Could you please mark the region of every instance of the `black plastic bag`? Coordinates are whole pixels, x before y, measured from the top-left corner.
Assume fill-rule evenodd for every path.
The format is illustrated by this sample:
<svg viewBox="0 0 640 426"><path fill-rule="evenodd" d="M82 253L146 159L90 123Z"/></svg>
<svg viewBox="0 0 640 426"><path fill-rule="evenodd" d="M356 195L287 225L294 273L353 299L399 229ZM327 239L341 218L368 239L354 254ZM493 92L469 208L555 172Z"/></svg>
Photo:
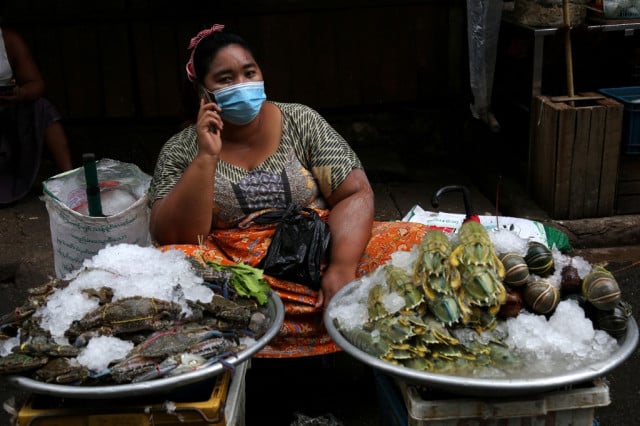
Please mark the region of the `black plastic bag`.
<svg viewBox="0 0 640 426"><path fill-rule="evenodd" d="M264 224L278 222L275 232L266 255L258 265L268 275L305 285L315 290L320 289L320 267L329 247L330 239L330 232L328 226L313 209L292 205L286 209L278 210L266 213L255 219L256 223Z"/></svg>

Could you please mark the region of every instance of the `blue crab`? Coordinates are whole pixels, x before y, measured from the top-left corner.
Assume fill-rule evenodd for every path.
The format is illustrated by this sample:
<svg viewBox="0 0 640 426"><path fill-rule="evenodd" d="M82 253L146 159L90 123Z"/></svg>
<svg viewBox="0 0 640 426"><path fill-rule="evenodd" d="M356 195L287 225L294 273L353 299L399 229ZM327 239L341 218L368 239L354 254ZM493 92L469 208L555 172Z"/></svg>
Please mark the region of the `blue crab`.
<svg viewBox="0 0 640 426"><path fill-rule="evenodd" d="M144 341L134 347L128 356L140 356L154 358L162 358L185 351L197 343L212 337L220 337L224 334L218 330L202 329L196 331L188 332L177 330L167 330L155 332Z"/></svg>
<svg viewBox="0 0 640 426"><path fill-rule="evenodd" d="M72 345L58 344L45 334L31 337L30 339L12 348L12 352L36 356L41 355L45 356L68 357L74 357L78 355L80 351L80 349Z"/></svg>
<svg viewBox="0 0 640 426"><path fill-rule="evenodd" d="M214 293L210 302L205 302L198 301L194 302L189 302L189 306L201 309L219 319L236 323L246 326L248 325L251 317L251 310L249 306L240 304L221 295Z"/></svg>
<svg viewBox="0 0 640 426"><path fill-rule="evenodd" d="M181 374L187 372L194 371L207 365L209 361L205 358L201 356L187 353L183 353L168 357L157 365L155 369L150 369L132 378L131 382L134 383Z"/></svg>
<svg viewBox="0 0 640 426"><path fill-rule="evenodd" d="M179 318L182 308L180 304L173 302L138 296L133 296L102 305L85 315L82 319L74 321L65 333L65 337L74 338L87 331L97 329L106 334L114 335L144 330L157 330L166 328Z"/></svg>
<svg viewBox="0 0 640 426"><path fill-rule="evenodd" d="M36 369L41 367L49 361L49 357L45 356L31 356L26 354L16 353L11 353L0 358L0 374L12 374L24 372Z"/></svg>
<svg viewBox="0 0 640 426"><path fill-rule="evenodd" d="M233 341L228 338L220 337L213 337L201 341L191 346L187 352L192 354L201 356L207 359L218 356L223 353L236 353L244 349L246 346Z"/></svg>
<svg viewBox="0 0 640 426"><path fill-rule="evenodd" d="M27 298L22 305L5 314L0 316L0 326L11 324L19 324L32 315L37 309L45 304L48 297L50 295L58 289L64 288L69 285L70 281L55 278L42 285L28 289L27 291L28 295Z"/></svg>
<svg viewBox="0 0 640 426"><path fill-rule="evenodd" d="M126 383L130 382L135 378L150 372L151 371L157 371L159 362L154 358L137 355L139 356L132 356L118 362L106 369L97 373L90 373L90 378L99 379L106 377L110 377L115 383Z"/></svg>
<svg viewBox="0 0 640 426"><path fill-rule="evenodd" d="M34 379L48 383L67 384L80 383L84 381L89 377L89 373L88 369L80 364L76 358L61 357L51 359L51 360L34 372Z"/></svg>

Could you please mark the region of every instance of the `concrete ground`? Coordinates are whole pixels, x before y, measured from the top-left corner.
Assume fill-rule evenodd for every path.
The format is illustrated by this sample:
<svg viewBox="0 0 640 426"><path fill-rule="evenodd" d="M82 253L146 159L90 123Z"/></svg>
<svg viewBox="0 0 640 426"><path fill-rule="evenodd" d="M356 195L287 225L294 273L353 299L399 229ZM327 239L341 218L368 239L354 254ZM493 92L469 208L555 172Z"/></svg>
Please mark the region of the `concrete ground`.
<svg viewBox="0 0 640 426"><path fill-rule="evenodd" d="M388 144L365 144L368 137L384 139L384 135L375 134L376 128L365 124L360 127L352 126L346 129L369 174L376 196L376 216L378 220L396 220L401 218L416 204L428 210L434 210L430 203L433 192L444 185L465 185L471 189L474 209L481 214L499 214L541 221L566 232L575 250L574 255L579 255L591 262L607 265L617 276L625 299L633 305L634 318L640 318L640 266L640 215L604 218L594 220L552 221L527 194L518 179L505 177L501 182L499 209L493 201L491 174L480 175L454 161L439 161L441 152L427 152L428 144L416 155L407 155L408 150ZM317 417L329 413L345 425L362 425L383 424L387 420L378 403L374 378L372 370L344 353L337 356L294 362L269 363L257 360L247 372L246 424L290 424L296 413ZM48 215L37 186L26 198L12 205L0 207L0 313L9 312L23 300L28 288L44 283L54 272ZM633 425L640 416L640 381L636 373L640 368L640 356L637 350L627 361L605 377L610 387L611 405L596 409L596 415L602 425ZM453 213L465 213L461 197L450 195L441 200L440 210ZM27 395L0 381L0 401L16 396L19 403ZM10 414L0 412L0 425L10 424ZM321 393L319 397L309 389L310 384ZM416 128L415 133L425 132L425 128Z"/></svg>

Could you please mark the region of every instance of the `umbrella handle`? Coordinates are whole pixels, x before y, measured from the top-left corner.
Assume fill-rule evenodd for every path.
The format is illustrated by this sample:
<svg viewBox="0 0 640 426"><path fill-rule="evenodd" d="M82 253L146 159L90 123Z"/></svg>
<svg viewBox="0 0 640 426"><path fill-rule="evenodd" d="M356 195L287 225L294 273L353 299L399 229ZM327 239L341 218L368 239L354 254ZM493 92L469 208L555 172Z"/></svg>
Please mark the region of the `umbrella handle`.
<svg viewBox="0 0 640 426"><path fill-rule="evenodd" d="M432 198L431 203L434 208L438 208L440 198L443 194L447 192L457 191L463 193L463 197L466 215L466 219L472 218L475 214L472 207L470 190L467 187L459 185L451 185L449 186L442 187L435 192Z"/></svg>

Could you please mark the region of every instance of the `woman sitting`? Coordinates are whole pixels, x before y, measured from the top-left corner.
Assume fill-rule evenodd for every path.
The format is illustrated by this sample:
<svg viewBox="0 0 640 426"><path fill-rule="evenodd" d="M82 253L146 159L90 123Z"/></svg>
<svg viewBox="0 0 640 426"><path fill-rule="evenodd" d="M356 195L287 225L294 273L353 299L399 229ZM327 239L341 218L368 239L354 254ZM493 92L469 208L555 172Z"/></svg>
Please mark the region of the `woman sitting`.
<svg viewBox="0 0 640 426"><path fill-rule="evenodd" d="M191 56L185 68L197 94L203 88L196 122L169 139L160 152L150 189L152 207L150 225L151 235L157 244L184 250L188 254L220 263L245 263L256 267L267 252L275 226L254 223L254 219L266 211L285 208L291 204L312 208L328 223L331 235L328 261L322 270L321 285L318 292L301 284L265 275L267 281L285 303L285 322L277 337L258 353L257 357L295 357L330 353L340 350L325 332L322 317L323 309L344 285L384 264L396 250L408 250L422 238L427 228L421 225L400 222L374 223L374 195L358 157L343 138L314 110L304 105L266 101L262 72L246 42L237 35L223 31L223 26L216 25L191 39Z"/></svg>
<svg viewBox="0 0 640 426"><path fill-rule="evenodd" d="M18 200L25 196L31 188L39 170L43 143L47 146L58 172L70 170L72 166L71 156L65 132L60 120L60 115L44 96L45 90L45 83L25 41L17 32L3 27L0 31L0 204L7 204Z"/></svg>

